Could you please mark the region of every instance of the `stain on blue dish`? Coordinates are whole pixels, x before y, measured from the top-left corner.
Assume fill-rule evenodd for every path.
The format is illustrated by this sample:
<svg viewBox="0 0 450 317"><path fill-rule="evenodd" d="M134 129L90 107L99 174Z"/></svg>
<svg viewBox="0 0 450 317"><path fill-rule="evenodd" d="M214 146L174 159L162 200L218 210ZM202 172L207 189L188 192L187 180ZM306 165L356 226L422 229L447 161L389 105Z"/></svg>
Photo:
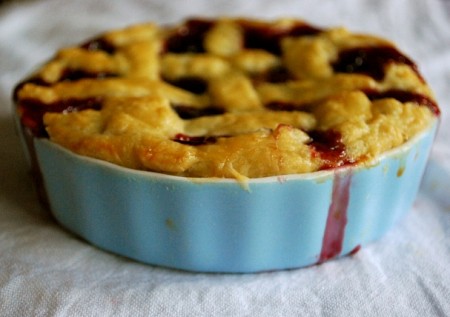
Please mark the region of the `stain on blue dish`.
<svg viewBox="0 0 450 317"><path fill-rule="evenodd" d="M75 154L45 139L34 139L36 152L51 210L62 226L100 248L149 264L199 272L227 272L238 273L297 268L319 263L357 251L360 247L380 238L410 210L416 195L434 137L437 123L400 147L387 153L371 164L348 166L333 170L305 174L252 179L244 186L236 180L211 178L201 179L174 176L133 170Z"/></svg>

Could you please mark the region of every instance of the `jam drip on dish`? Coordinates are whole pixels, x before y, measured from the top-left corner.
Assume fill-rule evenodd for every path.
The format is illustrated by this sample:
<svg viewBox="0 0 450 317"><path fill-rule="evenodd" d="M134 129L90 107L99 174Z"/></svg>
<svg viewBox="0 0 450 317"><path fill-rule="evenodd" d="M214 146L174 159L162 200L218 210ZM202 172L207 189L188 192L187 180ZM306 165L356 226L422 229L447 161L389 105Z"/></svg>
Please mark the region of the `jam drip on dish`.
<svg viewBox="0 0 450 317"><path fill-rule="evenodd" d="M322 30L307 24L298 24L289 28L275 27L271 27L263 25L254 25L256 24L242 22L241 26L243 30L244 38L243 46L248 49L261 49L276 55L281 55L281 47L280 43L282 38L289 36L293 36L297 37L304 36L315 35L323 31Z"/></svg>
<svg viewBox="0 0 450 317"><path fill-rule="evenodd" d="M368 75L377 80L383 80L385 73L385 66L392 62L405 64L411 67L423 82L423 79L419 73L416 64L410 59L401 53L396 48L389 46L377 46L375 47L361 47L348 49L340 52L337 60L332 65L335 72L350 73L359 73Z"/></svg>
<svg viewBox="0 0 450 317"><path fill-rule="evenodd" d="M308 133L312 140L310 144L313 150L313 155L318 155L324 162L320 169L323 170L330 169L354 163L348 159L345 145L342 141L341 135L338 131L331 130L323 131L315 130Z"/></svg>
<svg viewBox="0 0 450 317"><path fill-rule="evenodd" d="M321 251L318 262L321 263L336 257L341 253L345 235L345 230L347 223L347 211L350 199L350 188L352 175L349 171L344 173L335 173L333 183L331 202L329 207L326 225L322 245Z"/></svg>
<svg viewBox="0 0 450 317"><path fill-rule="evenodd" d="M63 100L48 104L36 99L27 99L21 100L18 106L18 110L21 114L21 121L24 127L28 128L35 137L48 137L48 136L43 123L43 117L46 112L74 112L89 109L94 109L98 110L101 109L102 103L102 99L98 97L93 97L91 98L77 99L75 98Z"/></svg>
<svg viewBox="0 0 450 317"><path fill-rule="evenodd" d="M201 53L205 52L203 41L206 34L209 30L214 24L214 22L205 20L197 19L193 19L188 21L183 25L179 27L175 33L166 40L165 45L165 51L172 53Z"/></svg>
<svg viewBox="0 0 450 317"><path fill-rule="evenodd" d="M381 92L374 90L365 90L364 92L370 100L376 100L388 98L392 98L397 100L403 103L409 102L413 102L418 104L424 106L428 107L436 116L440 116L440 110L438 106L435 101L428 97L424 95L417 93L407 91L399 90L390 90Z"/></svg>
<svg viewBox="0 0 450 317"><path fill-rule="evenodd" d="M172 108L176 111L179 117L183 119L192 119L205 116L211 116L223 114L225 112L224 109L217 107L209 106L211 107L201 108L196 108L191 106L176 104L172 104Z"/></svg>

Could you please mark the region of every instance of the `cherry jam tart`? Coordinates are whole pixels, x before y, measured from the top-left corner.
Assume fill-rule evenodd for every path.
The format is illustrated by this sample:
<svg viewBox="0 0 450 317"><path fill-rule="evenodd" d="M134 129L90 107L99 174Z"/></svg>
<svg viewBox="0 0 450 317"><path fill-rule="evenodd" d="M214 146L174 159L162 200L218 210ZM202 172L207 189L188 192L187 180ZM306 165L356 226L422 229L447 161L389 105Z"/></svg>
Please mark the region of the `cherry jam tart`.
<svg viewBox="0 0 450 317"><path fill-rule="evenodd" d="M100 248L150 264L202 272L252 272L302 267L355 253L364 245L379 238L410 209L417 191L441 112L433 94L415 62L388 40L370 35L353 33L344 28L321 28L296 19L283 19L268 21L232 18L205 19L195 18L170 27L147 23L106 32L82 43L61 49L32 75L14 88L15 116L41 199L62 226Z"/></svg>

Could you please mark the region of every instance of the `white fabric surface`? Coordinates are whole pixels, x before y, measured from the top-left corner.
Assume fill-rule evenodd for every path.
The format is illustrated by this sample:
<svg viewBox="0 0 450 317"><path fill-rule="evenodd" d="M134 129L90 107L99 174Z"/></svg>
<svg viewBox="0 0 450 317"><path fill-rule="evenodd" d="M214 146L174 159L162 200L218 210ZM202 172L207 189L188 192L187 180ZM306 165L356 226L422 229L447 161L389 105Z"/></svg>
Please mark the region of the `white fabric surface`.
<svg viewBox="0 0 450 317"><path fill-rule="evenodd" d="M236 0L118 1L74 1L46 0L42 1L12 1L0 6L0 284L0 316L319 316L450 316L450 148L447 144L450 134L448 107L450 102L450 10L449 2L418 0L324 0L318 1L280 0L240 1ZM411 212L381 240L364 248L354 256L304 269L247 275L195 274L148 266L98 250L60 228L37 202L13 126L10 96L14 84L61 46L76 43L109 28L117 28L133 23L151 20L171 23L193 15L245 15L271 17L286 15L302 18L320 26L344 25L354 31L375 33L393 40L418 63L422 72L435 91L443 111L442 122L428 170L418 198Z"/></svg>

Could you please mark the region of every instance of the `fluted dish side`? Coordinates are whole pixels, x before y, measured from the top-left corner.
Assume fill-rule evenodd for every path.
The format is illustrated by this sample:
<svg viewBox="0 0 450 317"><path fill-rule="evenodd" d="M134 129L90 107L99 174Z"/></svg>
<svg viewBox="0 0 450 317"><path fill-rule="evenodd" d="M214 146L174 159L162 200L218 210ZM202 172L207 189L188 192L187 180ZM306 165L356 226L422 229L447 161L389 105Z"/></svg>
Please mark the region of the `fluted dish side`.
<svg viewBox="0 0 450 317"><path fill-rule="evenodd" d="M64 227L100 248L146 263L191 271L212 272L252 272L302 267L329 260L347 254L380 237L410 209L417 192L437 126L435 123L431 128L400 147L388 153L372 164L365 166L352 166L330 171L249 180L245 185L234 180L210 179L193 179L132 170L74 154L44 139L35 139L36 153L52 211L55 217Z"/></svg>

